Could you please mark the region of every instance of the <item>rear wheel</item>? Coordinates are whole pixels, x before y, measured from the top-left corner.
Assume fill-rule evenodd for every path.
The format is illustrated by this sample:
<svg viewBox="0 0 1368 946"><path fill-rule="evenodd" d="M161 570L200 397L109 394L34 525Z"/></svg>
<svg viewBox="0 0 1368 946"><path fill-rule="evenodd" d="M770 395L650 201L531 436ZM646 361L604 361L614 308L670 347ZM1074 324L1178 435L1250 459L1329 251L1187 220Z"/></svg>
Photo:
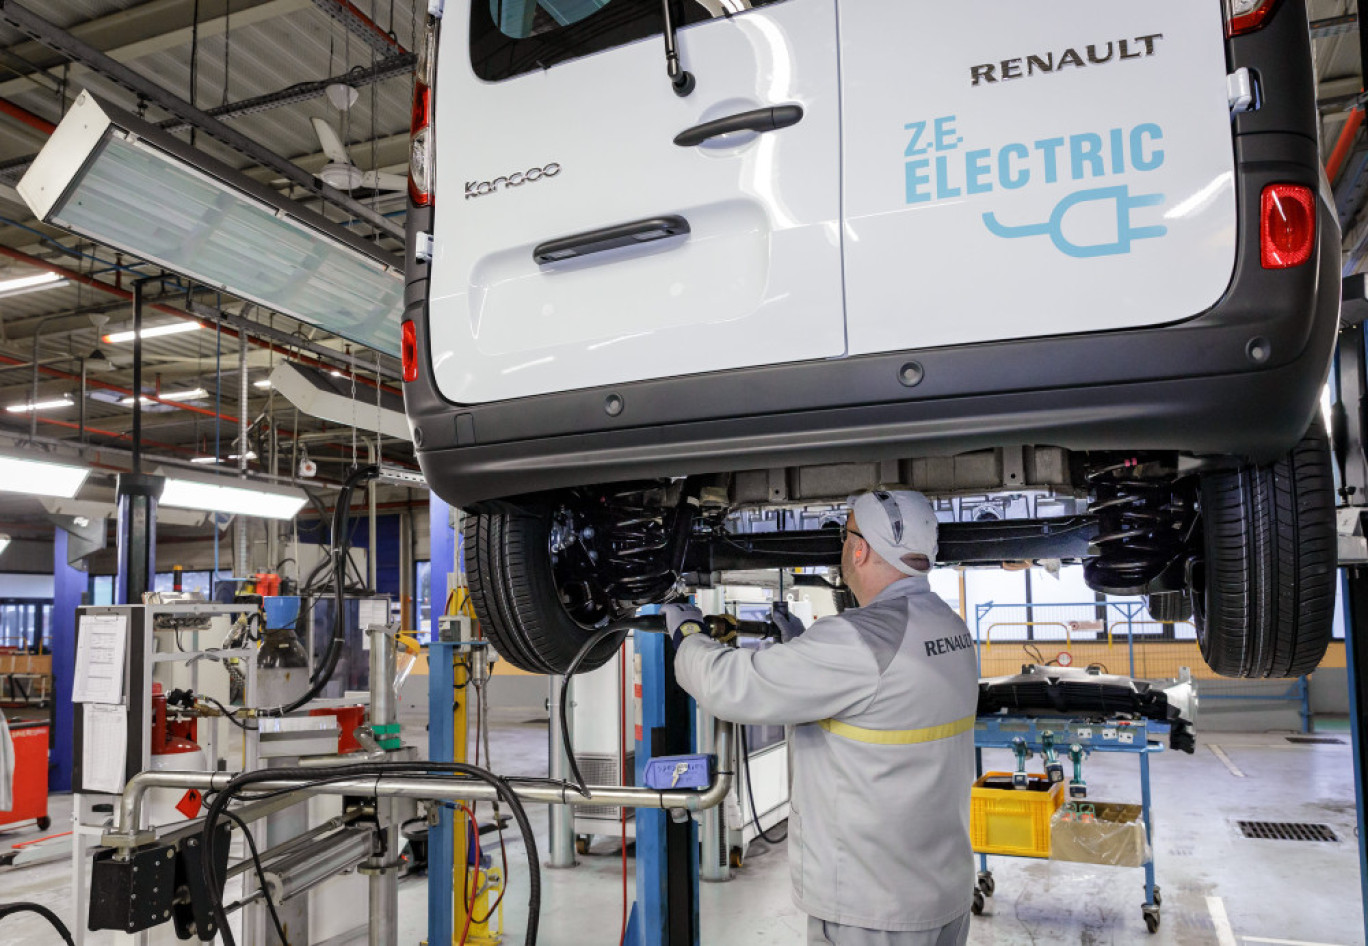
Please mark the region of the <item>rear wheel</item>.
<svg viewBox="0 0 1368 946"><path fill-rule="evenodd" d="M550 513L514 511L471 515L466 521L464 532L465 563L472 601L484 632L500 655L515 667L535 673L563 673L597 626L606 623L612 613L611 603L581 583L559 582L553 572L549 546L552 517ZM585 658L580 670L587 672L600 666L612 656L625 633L608 638Z"/></svg>
<svg viewBox="0 0 1368 946"><path fill-rule="evenodd" d="M1204 660L1219 674L1237 677L1292 677L1311 672L1321 661L1332 634L1335 595L1336 543L1333 476L1328 441L1319 421L1293 451L1272 465L1205 474L1200 485L1204 556L1192 567L1190 590L1195 609L1194 619Z"/></svg>

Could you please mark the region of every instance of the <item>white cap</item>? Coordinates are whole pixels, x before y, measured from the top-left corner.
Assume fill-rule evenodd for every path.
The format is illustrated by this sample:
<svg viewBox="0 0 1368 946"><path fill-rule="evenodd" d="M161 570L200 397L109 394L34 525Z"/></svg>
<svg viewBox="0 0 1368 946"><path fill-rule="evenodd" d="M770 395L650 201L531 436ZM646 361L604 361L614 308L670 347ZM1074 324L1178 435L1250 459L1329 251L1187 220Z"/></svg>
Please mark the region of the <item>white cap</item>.
<svg viewBox="0 0 1368 946"><path fill-rule="evenodd" d="M922 493L908 490L874 490L850 496L848 500L857 522L857 529L878 555L899 571L908 575L923 575L925 571L913 567L909 561L921 555L934 564L938 552L937 535L938 524L932 505Z"/></svg>

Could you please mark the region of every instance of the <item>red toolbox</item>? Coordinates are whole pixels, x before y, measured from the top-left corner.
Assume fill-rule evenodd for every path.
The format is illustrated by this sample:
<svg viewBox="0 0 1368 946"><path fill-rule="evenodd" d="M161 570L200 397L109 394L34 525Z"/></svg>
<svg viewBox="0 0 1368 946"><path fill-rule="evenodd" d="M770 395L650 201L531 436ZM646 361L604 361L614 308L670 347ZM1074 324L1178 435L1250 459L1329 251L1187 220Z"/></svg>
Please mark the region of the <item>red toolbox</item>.
<svg viewBox="0 0 1368 946"><path fill-rule="evenodd" d="M13 794L13 809L8 811L0 810L0 827L24 821L36 820L39 830L46 830L51 824L48 811L49 725L45 722L9 723L15 752L15 764Z"/></svg>

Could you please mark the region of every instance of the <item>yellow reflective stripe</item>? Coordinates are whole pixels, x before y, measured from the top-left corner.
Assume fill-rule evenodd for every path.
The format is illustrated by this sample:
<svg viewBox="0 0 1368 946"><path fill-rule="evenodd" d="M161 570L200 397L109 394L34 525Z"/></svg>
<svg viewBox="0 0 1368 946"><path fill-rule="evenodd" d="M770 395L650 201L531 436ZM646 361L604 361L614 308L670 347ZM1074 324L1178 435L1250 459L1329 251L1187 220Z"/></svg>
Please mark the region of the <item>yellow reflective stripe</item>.
<svg viewBox="0 0 1368 946"><path fill-rule="evenodd" d="M818 722L819 726L830 733L861 742L883 745L907 745L925 743L949 738L970 731L974 726L976 717L972 715L950 723L916 729L898 730L877 730L858 727L833 719L826 719Z"/></svg>

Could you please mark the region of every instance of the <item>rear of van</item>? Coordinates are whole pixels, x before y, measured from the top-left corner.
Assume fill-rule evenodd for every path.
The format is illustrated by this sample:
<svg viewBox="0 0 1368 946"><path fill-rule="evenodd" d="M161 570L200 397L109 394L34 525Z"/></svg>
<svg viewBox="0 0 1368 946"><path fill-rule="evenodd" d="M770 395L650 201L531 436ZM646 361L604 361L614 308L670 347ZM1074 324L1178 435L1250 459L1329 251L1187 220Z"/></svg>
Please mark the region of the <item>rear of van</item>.
<svg viewBox="0 0 1368 946"><path fill-rule="evenodd" d="M451 0L432 25L416 101L406 325L406 402L429 483L462 505L588 483L896 456L943 455L1007 443L1051 444L1073 450L1158 449L1265 461L1289 449L1306 429L1325 378L1337 320L1339 233L1322 191L1305 0L1155 0L1142 4L973 0L690 0L676 4L680 57L697 87L679 96L667 77L660 4L639 0Z"/></svg>

